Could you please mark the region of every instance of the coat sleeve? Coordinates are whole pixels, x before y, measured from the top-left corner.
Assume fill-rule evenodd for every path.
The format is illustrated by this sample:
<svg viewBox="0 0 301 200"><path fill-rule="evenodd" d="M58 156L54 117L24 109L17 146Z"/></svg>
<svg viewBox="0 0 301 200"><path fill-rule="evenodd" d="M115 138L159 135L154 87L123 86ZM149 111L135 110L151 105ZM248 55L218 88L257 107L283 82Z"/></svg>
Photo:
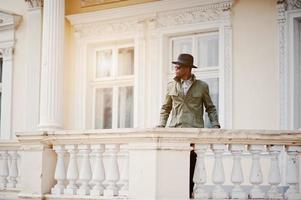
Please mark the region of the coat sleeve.
<svg viewBox="0 0 301 200"><path fill-rule="evenodd" d="M211 126L214 127L220 127L220 124L219 124L217 111L215 105L214 105L210 96L209 89L208 85L206 84L205 88L204 97L204 103L206 110L206 111L208 114L209 120L210 118Z"/></svg>
<svg viewBox="0 0 301 200"><path fill-rule="evenodd" d="M160 115L160 122L159 126L165 127L171 110L172 108L172 99L170 95L169 96L170 85L170 83L167 87L167 90L164 101L161 108Z"/></svg>

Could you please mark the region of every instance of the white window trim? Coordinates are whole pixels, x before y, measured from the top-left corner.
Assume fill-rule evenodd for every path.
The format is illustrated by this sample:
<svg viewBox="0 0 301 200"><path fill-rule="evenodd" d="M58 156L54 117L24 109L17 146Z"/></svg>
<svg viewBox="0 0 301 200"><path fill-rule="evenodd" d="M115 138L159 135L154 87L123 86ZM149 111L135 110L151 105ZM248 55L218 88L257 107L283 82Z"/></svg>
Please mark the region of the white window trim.
<svg viewBox="0 0 301 200"><path fill-rule="evenodd" d="M286 11L286 3L284 2L278 5L278 45L279 67L280 71L279 75L280 79L280 125L279 124L280 129L294 129L294 101L296 101L294 98L294 82L294 54L295 54L293 41L294 37L294 21L301 18L301 9L296 9L289 5ZM293 2L289 2L289 4L293 4Z"/></svg>
<svg viewBox="0 0 301 200"><path fill-rule="evenodd" d="M134 100L134 122L133 126L136 127L135 118L136 118L135 113L136 108L135 107L135 101L137 95L135 91L135 85L136 63L134 57L134 74L130 75L118 76L117 71L118 64L114 62L117 62L118 49L123 48L128 48L132 47L135 53L134 56L136 57L135 45L134 42L129 42L125 43L121 40L120 44L118 44L118 39L117 42L115 40L114 44L109 45L105 44L102 47L101 42L98 41L100 47L93 48L92 63L93 69L91 70L87 69L87 74L89 74L87 86L86 89L92 93L92 100L87 100L86 112L90 110L91 116L91 120L88 120L86 126L87 126L93 129L95 128L95 104L96 90L100 88L112 88L112 100L113 98L112 107L112 128L116 128L118 124L118 87L132 86L134 90L133 98ZM112 59L113 63L112 64L111 77L106 77L96 78L96 58L95 56L97 51L103 50L107 50L108 48L113 50L112 56L114 57Z"/></svg>
<svg viewBox="0 0 301 200"><path fill-rule="evenodd" d="M1 89L2 93L1 106L1 139L10 139L14 137L14 135L12 132L12 104L13 100L12 96L13 84L13 51L15 43L15 32L22 18L21 16L12 13L6 12L0 10L0 19L2 22L0 25L0 51L2 55L3 59L2 70L2 84ZM6 38L6 40L2 40L2 38Z"/></svg>
<svg viewBox="0 0 301 200"><path fill-rule="evenodd" d="M229 21L226 20L223 22L201 23L192 25L180 25L175 28L171 28L167 29L161 31L160 38L162 42L161 46L162 58L162 65L161 65L163 73L162 84L163 84L161 93L163 98L166 91L167 80L163 78L169 76L169 66L171 65L169 62L171 57L170 52L167 48L171 47L169 43L170 38L179 35L184 35L194 33L204 33L213 31L217 31L219 36L219 76L219 111L222 115L219 115L219 120L222 128L232 128L232 28ZM211 73L214 74L214 69L212 69Z"/></svg>

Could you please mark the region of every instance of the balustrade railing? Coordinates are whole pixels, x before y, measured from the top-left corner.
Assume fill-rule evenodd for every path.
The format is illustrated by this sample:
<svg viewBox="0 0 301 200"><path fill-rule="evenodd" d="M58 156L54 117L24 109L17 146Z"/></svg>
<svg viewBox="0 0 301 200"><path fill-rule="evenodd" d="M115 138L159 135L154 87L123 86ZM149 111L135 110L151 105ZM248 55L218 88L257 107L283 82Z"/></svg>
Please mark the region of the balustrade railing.
<svg viewBox="0 0 301 200"><path fill-rule="evenodd" d="M102 196L106 197L121 196L127 196L128 192L128 186L129 182L128 177L128 152L127 145L121 144L73 144L69 145L54 145L54 149L57 155L57 162L54 177L57 182L55 186L51 190L51 194L59 195L63 194L79 196Z"/></svg>
<svg viewBox="0 0 301 200"><path fill-rule="evenodd" d="M46 168L40 168L41 171L27 172L33 174L33 181L40 181L38 174L42 173L45 180L52 184L46 185L40 194L41 198L52 199L116 199L151 200L189 200L189 159L190 151L194 151L197 155L193 178L194 186L192 194L194 199L264 199L301 200L301 195L299 191L299 156L301 149L301 131L264 131L242 130L194 129L179 129L159 128L157 129L139 129L64 131L49 132L38 135L33 134L17 135L23 146L32 145L32 151L40 152L41 158L46 154L49 158L45 163L49 169L47 173L43 172ZM1 157L0 186L15 186L18 179L18 171L16 166L17 150L4 150L0 149ZM33 184L23 194L26 198L33 197L36 192L28 193ZM34 159L26 155L24 165ZM37 143L42 147L34 148Z"/></svg>
<svg viewBox="0 0 301 200"><path fill-rule="evenodd" d="M8 193L14 193L14 194L18 193L20 189L19 180L19 169L20 159L19 150L20 146L18 142L19 141L10 140L6 141L1 141L0 144L0 192L5 194L4 195L0 195L0 197L3 197L7 199L15 195L11 195Z"/></svg>
<svg viewBox="0 0 301 200"><path fill-rule="evenodd" d="M236 144L194 144L194 150L197 155L197 159L193 179L195 186L194 185L193 195L195 199L301 199L301 195L298 191L298 154L301 150L301 146L287 145L270 145L252 144L248 145ZM287 154L286 170L286 181L287 185L280 186L282 177L280 172L279 161L279 156L281 152ZM206 187L208 174L206 167L206 159L212 155L204 156L209 152L213 152L213 159L214 161L212 173L212 187ZM226 187L225 182L225 171L223 161L223 155L233 160L231 164L228 160L231 166L231 171L227 171L231 184ZM263 174L262 169L261 158L269 159L270 160L267 174ZM249 168L250 162L251 164L249 172L245 174L242 166ZM263 178L267 179L267 184L262 186ZM227 187L229 191L225 191Z"/></svg>

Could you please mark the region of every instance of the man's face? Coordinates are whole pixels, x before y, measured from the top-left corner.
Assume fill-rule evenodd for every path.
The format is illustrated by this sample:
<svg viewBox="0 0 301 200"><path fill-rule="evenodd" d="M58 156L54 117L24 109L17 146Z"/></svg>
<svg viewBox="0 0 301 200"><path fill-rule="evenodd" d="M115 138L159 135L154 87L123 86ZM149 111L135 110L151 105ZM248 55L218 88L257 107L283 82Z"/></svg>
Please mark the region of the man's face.
<svg viewBox="0 0 301 200"><path fill-rule="evenodd" d="M186 74L190 72L190 68L189 67L177 64L176 63L175 68L176 77L181 78Z"/></svg>

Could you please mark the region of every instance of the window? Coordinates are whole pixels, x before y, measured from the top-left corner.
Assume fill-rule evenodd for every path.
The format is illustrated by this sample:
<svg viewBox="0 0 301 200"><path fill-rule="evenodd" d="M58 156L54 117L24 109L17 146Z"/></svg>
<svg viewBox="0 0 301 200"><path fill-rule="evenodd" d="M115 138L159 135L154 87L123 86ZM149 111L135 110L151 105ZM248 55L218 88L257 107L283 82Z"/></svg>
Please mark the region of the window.
<svg viewBox="0 0 301 200"><path fill-rule="evenodd" d="M170 45L170 64L172 60L177 60L178 55L182 53L188 53L193 55L194 59L194 64L199 68L193 69L193 73L196 75L197 79L200 79L208 83L211 97L216 107L217 111L219 111L219 96L220 86L219 88L220 80L219 52L219 36L218 32L211 32L207 33L201 33L179 36L174 37L170 37L169 43ZM210 122L206 112L204 113L205 127L210 127ZM174 68L171 66L169 70L169 79L171 80L174 76Z"/></svg>
<svg viewBox="0 0 301 200"><path fill-rule="evenodd" d="M92 108L93 118L93 127L97 129L124 128L129 128L133 127L134 118L133 114L134 110L134 50L133 45L115 45L95 49L93 59L93 77L91 82L93 93L93 104Z"/></svg>

